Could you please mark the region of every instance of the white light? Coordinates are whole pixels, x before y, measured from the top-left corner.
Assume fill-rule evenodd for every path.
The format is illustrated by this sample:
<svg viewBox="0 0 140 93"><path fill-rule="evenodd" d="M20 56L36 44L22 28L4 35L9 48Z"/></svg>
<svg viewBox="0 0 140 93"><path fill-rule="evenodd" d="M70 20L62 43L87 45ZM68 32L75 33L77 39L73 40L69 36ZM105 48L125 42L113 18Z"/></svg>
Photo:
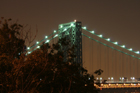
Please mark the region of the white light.
<svg viewBox="0 0 140 93"><path fill-rule="evenodd" d="M17 54L20 55L20 53Z"/></svg>
<svg viewBox="0 0 140 93"><path fill-rule="evenodd" d="M110 77L107 78L110 80Z"/></svg>
<svg viewBox="0 0 140 93"><path fill-rule="evenodd" d="M102 80L102 77L100 77L100 80Z"/></svg>
<svg viewBox="0 0 140 93"><path fill-rule="evenodd" d="M45 38L48 38L48 36L45 36Z"/></svg>
<svg viewBox="0 0 140 93"><path fill-rule="evenodd" d="M133 81L135 78L136 77L133 77Z"/></svg>
<svg viewBox="0 0 140 93"><path fill-rule="evenodd" d="M113 80L113 77L111 77L111 80Z"/></svg>
<svg viewBox="0 0 140 93"><path fill-rule="evenodd" d="M57 37L59 35L57 34L54 36Z"/></svg>
<svg viewBox="0 0 140 93"><path fill-rule="evenodd" d="M109 39L107 39L105 40L110 41L110 38L107 38Z"/></svg>
<svg viewBox="0 0 140 93"><path fill-rule="evenodd" d="M120 46L123 48L125 48L125 45Z"/></svg>
<svg viewBox="0 0 140 93"><path fill-rule="evenodd" d="M62 26L61 24L60 28L64 27Z"/></svg>
<svg viewBox="0 0 140 93"><path fill-rule="evenodd" d="M37 48L40 48L40 46L37 46Z"/></svg>
<svg viewBox="0 0 140 93"><path fill-rule="evenodd" d="M90 76L88 79L90 80Z"/></svg>
<svg viewBox="0 0 140 93"><path fill-rule="evenodd" d="M27 47L28 51L30 48L31 47Z"/></svg>
<svg viewBox="0 0 140 93"><path fill-rule="evenodd" d="M121 80L121 77L120 78Z"/></svg>
<svg viewBox="0 0 140 93"><path fill-rule="evenodd" d="M97 35L100 37L102 37L102 35Z"/></svg>
<svg viewBox="0 0 140 93"><path fill-rule="evenodd" d="M134 49L131 48L127 50L131 51Z"/></svg>
<svg viewBox="0 0 140 93"><path fill-rule="evenodd" d="M38 40L36 43L37 44L39 44Z"/></svg>
<svg viewBox="0 0 140 93"><path fill-rule="evenodd" d="M54 30L54 33L56 33L56 30Z"/></svg>
<svg viewBox="0 0 140 93"><path fill-rule="evenodd" d="M137 54L139 54L139 51L134 52Z"/></svg>
<svg viewBox="0 0 140 93"><path fill-rule="evenodd" d="M73 22L71 25L72 26L74 26Z"/></svg>
<svg viewBox="0 0 140 93"><path fill-rule="evenodd" d="M76 20L73 21L76 22Z"/></svg>
<svg viewBox="0 0 140 93"><path fill-rule="evenodd" d="M64 29L65 32L67 29Z"/></svg>
<svg viewBox="0 0 140 93"><path fill-rule="evenodd" d="M40 82L42 80L40 77Z"/></svg>
<svg viewBox="0 0 140 93"><path fill-rule="evenodd" d="M83 29L86 29L86 27L83 27Z"/></svg>
<svg viewBox="0 0 140 93"><path fill-rule="evenodd" d="M122 77L122 81L124 78L125 77Z"/></svg>
<svg viewBox="0 0 140 93"><path fill-rule="evenodd" d="M50 41L48 40L47 39L45 43L48 43Z"/></svg>
<svg viewBox="0 0 140 93"><path fill-rule="evenodd" d="M98 76L97 79L98 81Z"/></svg>
<svg viewBox="0 0 140 93"><path fill-rule="evenodd" d="M94 31L91 31L91 33L94 33Z"/></svg>
<svg viewBox="0 0 140 93"><path fill-rule="evenodd" d="M28 52L29 55L31 52Z"/></svg>
<svg viewBox="0 0 140 93"><path fill-rule="evenodd" d="M119 42L115 42L113 43L117 45L118 43Z"/></svg>

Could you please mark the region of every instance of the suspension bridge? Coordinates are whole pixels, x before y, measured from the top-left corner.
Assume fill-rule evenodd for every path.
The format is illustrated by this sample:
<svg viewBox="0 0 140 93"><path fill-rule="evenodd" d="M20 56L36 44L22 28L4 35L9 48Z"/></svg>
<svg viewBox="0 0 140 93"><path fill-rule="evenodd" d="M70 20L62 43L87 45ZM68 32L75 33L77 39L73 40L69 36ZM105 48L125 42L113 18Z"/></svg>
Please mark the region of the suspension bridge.
<svg viewBox="0 0 140 93"><path fill-rule="evenodd" d="M132 48L123 44L118 44L120 43L116 41L112 41L110 38L106 37L105 37L101 34L97 34L96 32L85 27L82 27L82 23L78 21L75 20L75 21L63 24L61 24L58 26L58 30L54 30L52 34L49 35L44 37L41 41L37 41L36 44L32 45L31 47L27 47L27 51L26 55L28 55L40 47L42 43L43 42L52 44L57 42L60 39L64 37L71 40L72 41L70 47L73 45L77 45L77 49L75 51L76 57L75 61L79 63L88 70L89 73L94 75L94 72L99 69L101 69L105 72L99 76L96 76L96 80L98 80L102 83L103 80L107 80L106 83L101 85L102 88L127 87L140 87L140 83L139 85L140 79L140 73L139 75L140 67L139 69L140 63L140 52L138 51L136 51Z"/></svg>

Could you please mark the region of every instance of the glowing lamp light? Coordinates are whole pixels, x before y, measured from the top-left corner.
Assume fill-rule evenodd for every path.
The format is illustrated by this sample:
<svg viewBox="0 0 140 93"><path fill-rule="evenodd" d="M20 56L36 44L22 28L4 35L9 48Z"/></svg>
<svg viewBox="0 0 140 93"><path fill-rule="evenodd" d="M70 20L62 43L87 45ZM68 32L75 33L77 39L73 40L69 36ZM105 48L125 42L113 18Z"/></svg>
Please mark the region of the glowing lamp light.
<svg viewBox="0 0 140 93"><path fill-rule="evenodd" d="M125 45L120 46L123 48L125 48Z"/></svg>
<svg viewBox="0 0 140 93"><path fill-rule="evenodd" d="M48 40L47 39L45 43L48 43L50 41Z"/></svg>
<svg viewBox="0 0 140 93"><path fill-rule="evenodd" d="M45 38L48 38L48 36L45 36Z"/></svg>
<svg viewBox="0 0 140 93"><path fill-rule="evenodd" d="M75 23L77 20L74 20Z"/></svg>
<svg viewBox="0 0 140 93"><path fill-rule="evenodd" d="M134 52L137 54L139 54L139 51Z"/></svg>
<svg viewBox="0 0 140 93"><path fill-rule="evenodd" d="M100 80L102 80L102 77L100 77Z"/></svg>
<svg viewBox="0 0 140 93"><path fill-rule="evenodd" d="M110 77L107 78L110 80Z"/></svg>
<svg viewBox="0 0 140 93"><path fill-rule="evenodd" d="M56 30L54 30L54 33L56 33Z"/></svg>
<svg viewBox="0 0 140 93"><path fill-rule="evenodd" d="M29 55L31 52L28 52Z"/></svg>
<svg viewBox="0 0 140 93"><path fill-rule="evenodd" d="M112 80L115 78L111 77L111 81Z"/></svg>
<svg viewBox="0 0 140 93"><path fill-rule="evenodd" d="M61 24L60 28L64 27L62 26Z"/></svg>
<svg viewBox="0 0 140 93"><path fill-rule="evenodd" d="M54 36L57 37L59 35L57 34Z"/></svg>
<svg viewBox="0 0 140 93"><path fill-rule="evenodd" d="M110 38L107 38L109 39L107 39L105 40L110 41Z"/></svg>
<svg viewBox="0 0 140 93"><path fill-rule="evenodd" d="M83 29L86 29L86 27L83 27Z"/></svg>
<svg viewBox="0 0 140 93"><path fill-rule="evenodd" d="M98 81L98 76L97 79Z"/></svg>
<svg viewBox="0 0 140 93"><path fill-rule="evenodd" d="M37 44L39 44L38 40L36 43Z"/></svg>
<svg viewBox="0 0 140 93"><path fill-rule="evenodd" d="M74 26L73 22L71 25L72 26Z"/></svg>
<svg viewBox="0 0 140 93"><path fill-rule="evenodd" d="M134 49L131 48L127 50L131 51Z"/></svg>
<svg viewBox="0 0 140 93"><path fill-rule="evenodd" d="M64 29L65 32L67 29Z"/></svg>
<svg viewBox="0 0 140 93"><path fill-rule="evenodd" d="M27 47L28 51L30 48L31 47Z"/></svg>
<svg viewBox="0 0 140 93"><path fill-rule="evenodd" d="M113 43L117 45L118 43L119 42L115 42Z"/></svg>
<svg viewBox="0 0 140 93"><path fill-rule="evenodd" d="M91 31L91 33L94 33L94 31Z"/></svg>
<svg viewBox="0 0 140 93"><path fill-rule="evenodd" d="M100 37L102 37L102 35L97 35Z"/></svg>
<svg viewBox="0 0 140 93"><path fill-rule="evenodd" d="M37 48L40 48L40 46L37 46Z"/></svg>

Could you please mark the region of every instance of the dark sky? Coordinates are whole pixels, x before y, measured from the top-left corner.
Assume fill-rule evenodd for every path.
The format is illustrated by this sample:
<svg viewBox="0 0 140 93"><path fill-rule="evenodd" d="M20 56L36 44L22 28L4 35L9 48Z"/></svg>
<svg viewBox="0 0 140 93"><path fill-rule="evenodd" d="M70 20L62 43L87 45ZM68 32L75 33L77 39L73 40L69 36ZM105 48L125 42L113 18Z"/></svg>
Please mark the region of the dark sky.
<svg viewBox="0 0 140 93"><path fill-rule="evenodd" d="M57 29L59 24L73 21L75 19L81 21L82 21L83 26L87 26L88 29L93 30L97 33L99 34L103 34L104 37L109 38L114 41L118 41L120 45L121 44L125 44L128 48L130 47L134 49L135 50L140 50L140 0L0 0L0 17L11 18L14 20L19 20L19 23L23 24L27 24L31 27L33 32L35 32L36 26L37 24L38 30L38 34L36 40L40 40L44 38L45 35L50 35L53 31L53 30Z"/></svg>

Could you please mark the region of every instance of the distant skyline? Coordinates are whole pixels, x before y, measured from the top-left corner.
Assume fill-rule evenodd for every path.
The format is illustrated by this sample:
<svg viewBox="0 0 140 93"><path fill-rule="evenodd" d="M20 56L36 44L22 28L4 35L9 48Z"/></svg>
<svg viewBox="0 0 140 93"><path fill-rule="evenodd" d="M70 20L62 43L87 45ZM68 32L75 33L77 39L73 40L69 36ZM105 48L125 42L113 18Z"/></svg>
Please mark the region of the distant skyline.
<svg viewBox="0 0 140 93"><path fill-rule="evenodd" d="M31 25L32 32L34 32L36 28L36 24L38 28L38 34L35 40L39 40L43 39L45 35L47 35L51 34L54 30L58 29L58 25L64 23L70 22L76 19L76 20L81 21L83 26L87 26L88 29L93 30L97 33L99 34L103 34L103 36L107 38L111 38L112 41L118 41L119 44L125 44L127 48L128 47L132 48L135 50L140 50L140 0L40 0L42 1L36 0L1 0L0 5L0 17L11 18L14 20L19 20L19 23L24 24L28 24L30 28Z"/></svg>

